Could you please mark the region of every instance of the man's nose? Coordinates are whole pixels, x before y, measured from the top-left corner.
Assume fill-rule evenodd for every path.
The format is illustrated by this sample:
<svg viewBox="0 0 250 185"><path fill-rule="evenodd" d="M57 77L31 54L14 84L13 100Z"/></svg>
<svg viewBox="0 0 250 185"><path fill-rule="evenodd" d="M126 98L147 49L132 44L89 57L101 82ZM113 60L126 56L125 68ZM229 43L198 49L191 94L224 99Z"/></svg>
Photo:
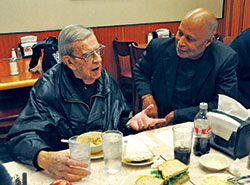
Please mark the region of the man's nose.
<svg viewBox="0 0 250 185"><path fill-rule="evenodd" d="M185 46L185 41L186 41L184 36L182 36L182 38L181 36L177 42L178 46Z"/></svg>
<svg viewBox="0 0 250 185"><path fill-rule="evenodd" d="M96 63L103 61L102 60L102 56L99 54L95 52L94 51L94 56L93 54L94 59L93 62Z"/></svg>

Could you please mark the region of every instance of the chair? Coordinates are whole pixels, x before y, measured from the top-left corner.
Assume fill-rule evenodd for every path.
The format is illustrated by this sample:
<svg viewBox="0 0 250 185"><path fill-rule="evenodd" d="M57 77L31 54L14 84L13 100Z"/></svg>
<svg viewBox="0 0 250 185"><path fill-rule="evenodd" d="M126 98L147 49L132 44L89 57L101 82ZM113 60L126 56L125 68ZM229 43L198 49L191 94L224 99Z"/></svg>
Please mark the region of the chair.
<svg viewBox="0 0 250 185"><path fill-rule="evenodd" d="M117 64L118 76L118 82L119 86L127 100L130 101L131 101L131 97L133 90L132 91L133 83L133 82L131 70L132 69L131 64L130 45L133 43L137 45L137 43L133 41L119 41L116 37L113 41L113 46Z"/></svg>
<svg viewBox="0 0 250 185"><path fill-rule="evenodd" d="M223 42L228 45L230 45L230 44L233 40L235 37L231 36L225 36L222 38L222 42Z"/></svg>
<svg viewBox="0 0 250 185"><path fill-rule="evenodd" d="M131 60L131 71L133 71L133 69L135 65L141 57L143 53L146 49L145 47L141 47L137 45L134 43L133 42L130 46ZM136 90L134 79L133 73L132 73L133 85L132 83L133 88L131 89L133 89L132 96L133 112L134 115L140 111L140 102L138 94Z"/></svg>

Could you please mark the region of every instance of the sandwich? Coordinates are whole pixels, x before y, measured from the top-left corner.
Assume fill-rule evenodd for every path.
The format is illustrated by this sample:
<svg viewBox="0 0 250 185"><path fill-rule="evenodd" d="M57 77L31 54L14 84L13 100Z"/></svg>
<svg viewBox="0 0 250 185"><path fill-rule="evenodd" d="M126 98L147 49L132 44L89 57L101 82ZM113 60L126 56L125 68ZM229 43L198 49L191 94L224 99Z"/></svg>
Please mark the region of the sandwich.
<svg viewBox="0 0 250 185"><path fill-rule="evenodd" d="M171 159L173 160L168 160L157 166L157 169L150 172L150 174L144 175L139 175L138 179L136 181L135 185L180 185L188 181L189 181L190 178L187 171L189 167L180 161L176 159Z"/></svg>
<svg viewBox="0 0 250 185"><path fill-rule="evenodd" d="M174 184L175 185L179 185L189 181L190 178L187 171L189 167L180 161L176 159L173 159L165 161L163 163L157 166L157 170L150 173L159 173L164 180L164 185L170 185Z"/></svg>
<svg viewBox="0 0 250 185"><path fill-rule="evenodd" d="M154 177L153 176L145 175L147 176L143 176L137 179L135 185L163 185L164 181L163 179Z"/></svg>

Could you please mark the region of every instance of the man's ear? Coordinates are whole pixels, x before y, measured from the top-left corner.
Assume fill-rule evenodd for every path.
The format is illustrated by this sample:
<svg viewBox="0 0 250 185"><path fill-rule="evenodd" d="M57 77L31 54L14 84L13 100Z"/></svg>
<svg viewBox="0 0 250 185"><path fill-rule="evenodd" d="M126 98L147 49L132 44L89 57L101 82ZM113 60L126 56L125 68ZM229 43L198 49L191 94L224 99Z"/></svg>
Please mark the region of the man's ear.
<svg viewBox="0 0 250 185"><path fill-rule="evenodd" d="M207 41L206 46L207 47L212 43L215 38L215 36L211 36L209 40Z"/></svg>
<svg viewBox="0 0 250 185"><path fill-rule="evenodd" d="M63 56L62 59L65 64L72 70L75 70L75 66L73 62L72 61L70 56Z"/></svg>

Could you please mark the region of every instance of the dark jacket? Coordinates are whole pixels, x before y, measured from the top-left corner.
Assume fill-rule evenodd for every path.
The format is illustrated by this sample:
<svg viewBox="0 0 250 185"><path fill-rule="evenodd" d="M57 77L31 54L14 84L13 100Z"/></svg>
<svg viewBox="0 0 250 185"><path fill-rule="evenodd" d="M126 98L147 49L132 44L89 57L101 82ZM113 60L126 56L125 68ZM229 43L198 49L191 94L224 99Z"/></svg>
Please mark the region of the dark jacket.
<svg viewBox="0 0 250 185"><path fill-rule="evenodd" d="M238 53L239 57L239 63L237 68L238 86L238 96L237 100L246 108L249 109L250 107L250 27L242 32L231 42L230 46Z"/></svg>
<svg viewBox="0 0 250 185"><path fill-rule="evenodd" d="M191 96L191 106L181 107L178 109L174 110L174 123L179 123L189 121L193 121L194 116L199 111L199 102L207 102L209 109L215 109L218 105L218 94L222 94L227 95L235 99L237 95L237 87L236 68L238 60L237 55L230 47L220 41L214 40L206 49L202 57L197 64L193 80L191 83L192 98ZM153 39L146 48L146 52L144 52L142 57L135 66L134 70L134 74L136 86L139 96L142 96L146 94L152 94L158 107L158 113L159 117L165 117L169 112L173 111L172 106L172 99L175 86L175 82L178 69L178 64L180 61L176 51L175 38L161 38L159 39Z"/></svg>
<svg viewBox="0 0 250 185"><path fill-rule="evenodd" d="M73 86L73 83L66 70L71 70L63 63L59 63L46 72L36 83L31 90L30 94L30 98L25 108L21 113L8 134L6 139L8 148L9 148L15 160L37 167L36 160L36 156L40 150L56 151L68 148L67 144L60 143L61 138L67 139L74 135L78 135L88 131L104 131L112 129L116 129L122 131L125 135L130 132L125 125L128 120L130 109L115 81L108 73L106 70L102 69L101 77L97 80L95 96L94 94L91 98L91 106L89 106L81 100L80 96L77 92L77 86Z"/></svg>

